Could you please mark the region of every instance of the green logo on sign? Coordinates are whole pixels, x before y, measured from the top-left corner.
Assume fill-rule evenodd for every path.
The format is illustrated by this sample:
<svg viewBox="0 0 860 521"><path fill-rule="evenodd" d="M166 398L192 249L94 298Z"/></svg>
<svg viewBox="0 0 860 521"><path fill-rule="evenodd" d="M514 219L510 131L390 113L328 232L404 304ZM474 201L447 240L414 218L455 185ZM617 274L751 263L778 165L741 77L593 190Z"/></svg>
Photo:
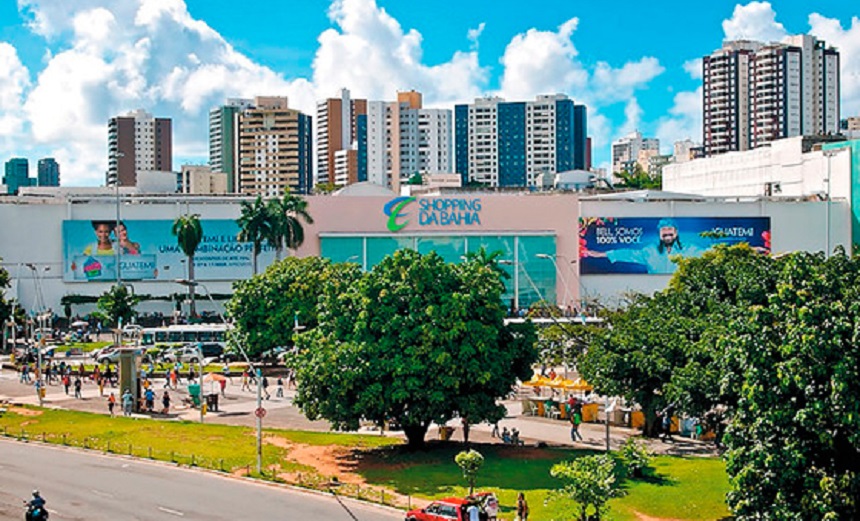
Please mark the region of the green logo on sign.
<svg viewBox="0 0 860 521"><path fill-rule="evenodd" d="M401 213L404 207L415 200L417 198L402 196L387 202L383 210L384 214L388 216L387 227L389 231L396 232L405 227L409 223L408 219L399 224L396 220L400 217L404 217L408 215L407 213Z"/></svg>

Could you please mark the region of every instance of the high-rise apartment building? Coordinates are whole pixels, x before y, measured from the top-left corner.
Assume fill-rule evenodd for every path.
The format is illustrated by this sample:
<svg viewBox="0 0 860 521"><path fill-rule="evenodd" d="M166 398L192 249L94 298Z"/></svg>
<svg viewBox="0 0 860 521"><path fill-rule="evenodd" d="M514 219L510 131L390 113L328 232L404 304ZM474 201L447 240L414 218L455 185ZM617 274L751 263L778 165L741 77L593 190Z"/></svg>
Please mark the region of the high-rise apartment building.
<svg viewBox="0 0 860 521"><path fill-rule="evenodd" d="M60 186L60 170L59 165L54 158L43 158L38 161L37 180L39 186Z"/></svg>
<svg viewBox="0 0 860 521"><path fill-rule="evenodd" d="M107 184L112 184L118 181L121 186L136 186L139 172L156 171L168 172L172 170L172 123L170 118L157 118L140 109L121 116L111 118L108 125L108 161Z"/></svg>
<svg viewBox="0 0 860 521"><path fill-rule="evenodd" d="M839 53L835 49L826 47L825 43L808 34L787 37L784 42L767 44L751 41L726 41L722 48L703 58L703 91L704 147L707 155L714 155L731 151L741 151L761 146L777 139L801 135L838 134L839 118Z"/></svg>
<svg viewBox="0 0 860 521"><path fill-rule="evenodd" d="M247 99L232 98L227 100L225 105L213 108L209 113L209 165L212 172L227 174L227 194L236 192L235 181L237 174L235 158L238 116L241 111L253 106L253 100Z"/></svg>
<svg viewBox="0 0 860 521"><path fill-rule="evenodd" d="M311 117L288 107L287 97L259 97L254 98L253 106L239 112L238 121L237 157L238 163L236 183L237 191L244 194L270 197L283 195L288 191L306 195L312 188L312 128Z"/></svg>
<svg viewBox="0 0 860 521"><path fill-rule="evenodd" d="M451 134L451 111L446 109L423 109L422 95L415 91L397 93L397 102L371 101L367 103L367 124L359 126L358 135L364 134L364 139L358 139L357 162L361 168L362 154L366 154L367 180L399 191L400 183L417 174L452 173Z"/></svg>
<svg viewBox="0 0 860 521"><path fill-rule="evenodd" d="M29 161L25 158L12 158L5 163L5 172L2 185L6 185L8 194L17 194L21 187L36 186L36 178L29 178Z"/></svg>
<svg viewBox="0 0 860 521"><path fill-rule="evenodd" d="M358 155L360 128L366 124L367 101L363 99L351 99L349 89L341 89L341 98L330 98L317 103L316 133L317 137L317 160L316 183L333 183L340 186L366 180L366 169L359 169ZM349 156L353 156L350 161L344 160Z"/></svg>
<svg viewBox="0 0 860 521"><path fill-rule="evenodd" d="M637 130L612 142L611 146L612 166L612 172L615 173L629 170L634 167L634 163L639 163L643 170L648 171L649 158L653 156L659 155L660 144L659 139L653 138L643 138L641 133Z"/></svg>
<svg viewBox="0 0 860 521"><path fill-rule="evenodd" d="M539 175L586 168L588 152L586 110L585 106L576 104L564 94L538 96L534 102L508 102L496 97L476 99L473 104L455 106L456 169L465 185L472 182L501 187L534 186Z"/></svg>

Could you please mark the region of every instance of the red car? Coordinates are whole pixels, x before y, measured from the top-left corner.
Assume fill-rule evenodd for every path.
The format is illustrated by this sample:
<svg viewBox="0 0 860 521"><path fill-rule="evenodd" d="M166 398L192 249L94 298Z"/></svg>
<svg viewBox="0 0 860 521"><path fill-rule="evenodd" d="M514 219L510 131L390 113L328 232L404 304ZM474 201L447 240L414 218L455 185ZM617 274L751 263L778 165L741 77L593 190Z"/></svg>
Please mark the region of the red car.
<svg viewBox="0 0 860 521"><path fill-rule="evenodd" d="M469 521L467 509L472 504L477 504L479 508L479 517L481 521L495 521L498 510L498 501L493 493L484 492L476 494L469 498L445 498L433 502L425 508L412 510L406 513L406 521Z"/></svg>
<svg viewBox="0 0 860 521"><path fill-rule="evenodd" d="M409 511L406 515L406 521L448 521L452 520L463 521L468 521L466 509L469 503L467 500L453 497L435 501L426 507Z"/></svg>

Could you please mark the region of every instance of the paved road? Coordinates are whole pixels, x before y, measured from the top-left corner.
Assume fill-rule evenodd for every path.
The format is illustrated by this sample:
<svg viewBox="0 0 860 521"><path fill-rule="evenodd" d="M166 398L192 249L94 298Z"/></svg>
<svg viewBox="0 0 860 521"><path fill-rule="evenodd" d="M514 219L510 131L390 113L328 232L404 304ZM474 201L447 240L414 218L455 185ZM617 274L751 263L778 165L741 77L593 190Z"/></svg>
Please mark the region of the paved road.
<svg viewBox="0 0 860 521"><path fill-rule="evenodd" d="M22 499L29 496L34 487L38 487L47 499L52 521L67 520L167 520L174 519L211 521L249 519L262 521L292 519L338 521L353 521L350 511L359 521L387 521L403 518L401 513L345 500L346 509L333 498L271 486L255 484L241 480L149 462L77 452L73 450L0 440L0 520L23 519Z"/></svg>

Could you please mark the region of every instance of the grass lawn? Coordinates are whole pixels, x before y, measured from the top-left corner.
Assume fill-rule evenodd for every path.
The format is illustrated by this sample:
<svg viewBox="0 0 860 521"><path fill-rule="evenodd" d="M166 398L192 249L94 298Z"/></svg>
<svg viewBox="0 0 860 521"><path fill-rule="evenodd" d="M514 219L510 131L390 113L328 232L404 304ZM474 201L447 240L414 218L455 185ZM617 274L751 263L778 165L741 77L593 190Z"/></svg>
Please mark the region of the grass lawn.
<svg viewBox="0 0 860 521"><path fill-rule="evenodd" d="M612 500L609 520L637 520L637 512L653 517L690 520L716 520L729 515L724 499L728 486L724 463L719 459L659 457L654 462L655 474L645 479L623 481L625 496ZM500 499L502 519L513 519L517 492L524 492L529 502L532 521L574 519L574 509L558 500L545 505L544 501L550 489L560 486L561 482L548 475L553 463L574 458L589 452L557 449L520 449L495 445L476 447L485 457L485 464L479 472L476 489L494 491ZM400 448L388 450L377 463L358 470L370 484L386 486L401 493L432 499L466 495L468 491L459 469L452 459L463 447L442 445L421 453L409 453Z"/></svg>
<svg viewBox="0 0 860 521"><path fill-rule="evenodd" d="M25 407L9 410L0 417L0 431L11 437L20 437L24 431L28 439L71 445L93 449L188 464L193 463L198 466L228 471L249 466L253 469L256 465L255 429L251 428L191 422L159 421L108 416L82 412ZM263 433L279 436L298 443L372 447L401 442L376 436L346 435L265 429ZM268 444L263 444L263 466L278 465L280 472L314 472L311 468L286 461L287 449Z"/></svg>

